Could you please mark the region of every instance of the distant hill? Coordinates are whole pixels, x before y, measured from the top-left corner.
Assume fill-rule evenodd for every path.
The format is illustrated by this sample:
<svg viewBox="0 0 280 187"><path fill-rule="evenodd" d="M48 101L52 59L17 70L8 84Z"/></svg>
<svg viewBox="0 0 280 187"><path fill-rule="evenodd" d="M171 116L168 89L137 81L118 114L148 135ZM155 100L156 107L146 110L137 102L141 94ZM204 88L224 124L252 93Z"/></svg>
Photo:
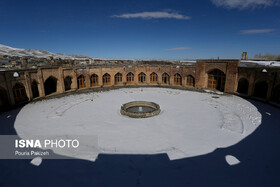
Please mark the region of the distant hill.
<svg viewBox="0 0 280 187"><path fill-rule="evenodd" d="M72 55L66 54L54 53L46 51L34 49L26 49L14 48L0 44L0 56L6 56L4 55L10 56L29 57L44 58L51 57L55 59L80 59L78 60L86 59L90 58L90 57L79 55Z"/></svg>
<svg viewBox="0 0 280 187"><path fill-rule="evenodd" d="M126 59L113 59L95 58L87 57L89 56L66 54L54 53L46 51L35 49L26 49L14 48L4 45L0 44L0 56L4 56L25 57L46 58L51 57L55 59L66 59L81 60L92 59L95 63L100 65L105 64L109 65L116 64L128 64L133 65L139 64L168 65L176 64L187 65L195 65L196 61L194 60L183 60L179 61L165 60L144 60L138 59L140 60ZM261 66L274 66L280 67L280 62L278 61L270 61L251 59L253 60L241 60L241 64L240 66L244 67L248 66L252 67Z"/></svg>

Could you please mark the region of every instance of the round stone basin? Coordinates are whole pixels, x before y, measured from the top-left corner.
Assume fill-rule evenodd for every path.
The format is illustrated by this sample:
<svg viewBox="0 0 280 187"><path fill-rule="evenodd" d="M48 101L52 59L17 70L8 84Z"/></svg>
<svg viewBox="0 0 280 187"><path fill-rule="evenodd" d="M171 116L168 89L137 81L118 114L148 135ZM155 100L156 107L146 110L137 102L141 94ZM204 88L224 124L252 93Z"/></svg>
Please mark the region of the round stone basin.
<svg viewBox="0 0 280 187"><path fill-rule="evenodd" d="M122 106L120 112L123 115L134 118L145 118L154 116L159 114L160 112L160 108L158 104L152 102L142 101L134 101L132 102L127 103L123 105Z"/></svg>

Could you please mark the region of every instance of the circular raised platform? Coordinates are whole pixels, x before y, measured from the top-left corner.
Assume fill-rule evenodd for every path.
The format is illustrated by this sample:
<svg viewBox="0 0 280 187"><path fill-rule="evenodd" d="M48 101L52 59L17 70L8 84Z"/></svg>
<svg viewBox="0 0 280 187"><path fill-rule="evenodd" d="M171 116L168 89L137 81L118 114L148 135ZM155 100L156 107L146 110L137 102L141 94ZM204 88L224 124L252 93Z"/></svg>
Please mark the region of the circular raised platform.
<svg viewBox="0 0 280 187"><path fill-rule="evenodd" d="M213 98L214 94L162 88L129 88L115 90L72 95L28 104L22 108L17 117L14 125L17 133L21 138L30 139L30 135L39 135L43 137L59 137L67 135L69 139L79 139L83 134L92 137L97 137L98 141L98 147L96 148L96 142L90 141L86 141L82 152L70 152L64 149L58 150L52 150L57 154L81 159L94 160L100 153L117 154L153 154L166 153L171 160L207 154L218 148L231 146L239 142L254 131L261 123L262 117L257 108L249 102L237 96L223 95L219 95L219 98ZM161 114L148 118L132 118L124 116L120 114L120 106L131 101L153 101L160 105Z"/></svg>
<svg viewBox="0 0 280 187"><path fill-rule="evenodd" d="M159 105L153 102L141 101L132 101L134 102L130 102L123 105L121 107L120 113L123 115L134 118L146 118L155 116L159 114L161 110Z"/></svg>

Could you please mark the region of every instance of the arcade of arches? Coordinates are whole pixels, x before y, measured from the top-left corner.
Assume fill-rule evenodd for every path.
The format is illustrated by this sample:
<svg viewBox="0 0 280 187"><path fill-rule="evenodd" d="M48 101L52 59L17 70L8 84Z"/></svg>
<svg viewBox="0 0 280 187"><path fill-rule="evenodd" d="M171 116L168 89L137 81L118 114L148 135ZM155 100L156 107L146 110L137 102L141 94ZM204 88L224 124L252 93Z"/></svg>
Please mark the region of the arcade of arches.
<svg viewBox="0 0 280 187"><path fill-rule="evenodd" d="M36 70L20 70L19 74L29 74L29 76L24 76L17 78L13 78L14 71L0 72L0 107L10 106L40 97L59 94L68 91L74 91L82 88L99 87L104 85L108 86L119 85L162 85L188 87L194 87L197 89L203 89L207 88L222 91L229 93L235 93L250 97L259 98L269 101L280 103L280 69L272 68L266 68L268 73L263 73L262 68L245 68L239 67L239 60L201 60L196 62L196 66L172 66L166 65L128 66L94 67L85 67L82 74L76 75L77 71L75 68L60 68L42 68L41 73ZM2 77L8 77L7 81ZM46 75L47 79L43 79ZM29 77L28 81L25 80Z"/></svg>

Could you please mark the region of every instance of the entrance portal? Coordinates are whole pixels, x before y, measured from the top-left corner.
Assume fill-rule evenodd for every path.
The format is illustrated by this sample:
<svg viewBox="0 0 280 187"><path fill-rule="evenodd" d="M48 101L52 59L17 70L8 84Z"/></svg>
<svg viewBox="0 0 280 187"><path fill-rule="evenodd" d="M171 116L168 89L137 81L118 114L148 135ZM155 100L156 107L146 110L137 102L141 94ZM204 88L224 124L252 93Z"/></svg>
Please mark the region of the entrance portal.
<svg viewBox="0 0 280 187"><path fill-rule="evenodd" d="M221 70L216 69L208 73L208 88L215 89L223 92L224 91L226 76Z"/></svg>

